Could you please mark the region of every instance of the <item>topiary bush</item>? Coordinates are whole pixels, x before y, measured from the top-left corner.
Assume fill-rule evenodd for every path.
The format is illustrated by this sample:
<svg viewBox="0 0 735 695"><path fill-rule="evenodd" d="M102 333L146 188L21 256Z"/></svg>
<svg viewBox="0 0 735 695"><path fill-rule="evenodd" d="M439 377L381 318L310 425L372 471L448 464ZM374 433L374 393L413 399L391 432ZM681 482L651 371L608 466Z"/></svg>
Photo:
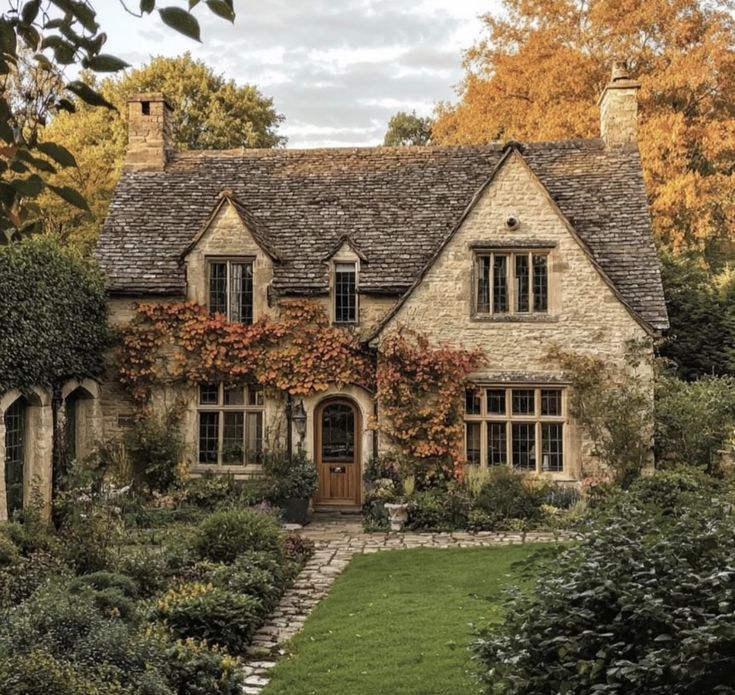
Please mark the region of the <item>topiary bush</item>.
<svg viewBox="0 0 735 695"><path fill-rule="evenodd" d="M258 598L216 587L211 584L193 583L172 588L158 600L154 614L156 618L162 621L177 638L192 638L205 641L211 645L219 645L234 653L242 652L249 642L256 629L261 625L265 612L263 604Z"/></svg>
<svg viewBox="0 0 735 695"><path fill-rule="evenodd" d="M564 550L554 561L540 566L534 588L509 600L503 622L480 633L474 647L488 694L541 695L607 693L618 695L658 695L731 692L735 676L735 602L735 536L730 507L708 493L690 501L672 516L630 493L594 522L581 542Z"/></svg>
<svg viewBox="0 0 735 695"><path fill-rule="evenodd" d="M194 548L201 558L217 562L231 563L241 554L248 551L264 551L279 555L282 551L283 536L279 523L272 515L248 509L236 509L213 513L199 525L194 541Z"/></svg>

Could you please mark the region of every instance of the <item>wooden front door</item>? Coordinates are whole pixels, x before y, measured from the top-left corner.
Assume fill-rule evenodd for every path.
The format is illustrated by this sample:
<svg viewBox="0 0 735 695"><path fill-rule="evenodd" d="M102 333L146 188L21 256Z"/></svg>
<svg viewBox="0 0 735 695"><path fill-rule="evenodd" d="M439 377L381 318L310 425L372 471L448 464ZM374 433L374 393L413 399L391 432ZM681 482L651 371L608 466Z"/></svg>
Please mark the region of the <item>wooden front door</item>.
<svg viewBox="0 0 735 695"><path fill-rule="evenodd" d="M315 444L316 460L319 477L319 486L315 504L342 506L358 506L361 500L361 456L360 447L362 428L359 410L351 401L344 399L331 399L318 406L315 419Z"/></svg>

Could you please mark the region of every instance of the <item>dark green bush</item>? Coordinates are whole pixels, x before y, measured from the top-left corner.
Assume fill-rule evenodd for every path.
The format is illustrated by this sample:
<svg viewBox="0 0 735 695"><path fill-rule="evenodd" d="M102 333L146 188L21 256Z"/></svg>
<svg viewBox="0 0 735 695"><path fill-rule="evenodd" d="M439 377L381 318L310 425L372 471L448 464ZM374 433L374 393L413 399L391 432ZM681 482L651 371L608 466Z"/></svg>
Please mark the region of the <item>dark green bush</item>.
<svg viewBox="0 0 735 695"><path fill-rule="evenodd" d="M96 376L102 371L102 356L107 334L107 306L103 277L94 263L82 258L79 254L49 238L36 236L17 243L0 246L0 348L0 392L43 384L61 383L73 377Z"/></svg>
<svg viewBox="0 0 735 695"><path fill-rule="evenodd" d="M470 506L470 501L468 495L459 489L444 489L438 488L416 492L411 498L409 505L409 518L406 527L413 530L446 530L466 528Z"/></svg>
<svg viewBox="0 0 735 695"><path fill-rule="evenodd" d="M70 582L70 587L72 591L84 588L90 588L100 591L112 588L118 590L124 595L133 598L137 597L139 591L136 581L129 576L120 573L105 571L101 571L93 573L79 576Z"/></svg>
<svg viewBox="0 0 735 695"><path fill-rule="evenodd" d="M480 633L475 646L489 694L540 695L607 693L618 695L659 695L731 692L735 676L733 650L735 643L735 535L729 507L708 496L675 515L667 515L629 494L593 525L580 543L567 548L558 557L538 568L539 579L531 592L518 594L508 602L503 622Z"/></svg>
<svg viewBox="0 0 735 695"><path fill-rule="evenodd" d="M159 601L154 615L157 619L162 620L175 636L182 639L191 638L205 641L211 645L219 645L236 654L242 652L249 642L254 632L262 623L264 612L263 604L258 598L215 587L210 584L180 585L164 594Z"/></svg>
<svg viewBox="0 0 735 695"><path fill-rule="evenodd" d="M179 415L171 409L162 418L150 415L136 423L126 434L124 441L132 469L135 484L149 493L167 493L177 479L177 473L184 447L179 428Z"/></svg>
<svg viewBox="0 0 735 695"><path fill-rule="evenodd" d="M282 558L260 551L252 551L241 554L232 565L222 565L208 576L215 585L237 593L247 594L260 600L266 613L274 608L292 576Z"/></svg>
<svg viewBox="0 0 735 695"><path fill-rule="evenodd" d="M268 500L277 505L288 499L305 499L310 498L316 493L318 482L318 475L314 463L306 457L305 452L301 452L290 457L286 454L267 455L264 460Z"/></svg>
<svg viewBox="0 0 735 695"><path fill-rule="evenodd" d="M654 509L664 514L676 514L686 511L687 507L698 504L712 496L722 493L725 489L724 482L708 475L698 468L681 466L670 469L657 471L651 476L638 478L630 489L630 494L638 504L649 505Z"/></svg>
<svg viewBox="0 0 735 695"><path fill-rule="evenodd" d="M11 541L23 555L28 556L40 551L45 552L58 552L58 541L47 524L39 519L31 517L23 523L15 522L5 522L0 527L0 533Z"/></svg>
<svg viewBox="0 0 735 695"><path fill-rule="evenodd" d="M209 647L204 643L199 643L193 640L175 642L168 651L168 679L175 695L242 695L243 679L242 672L237 661L218 650Z"/></svg>
<svg viewBox="0 0 735 695"><path fill-rule="evenodd" d="M54 582L58 582L71 575L71 569L57 556L46 552L38 551L26 557L22 556L16 564L0 568L0 609L13 606L29 597L37 588Z"/></svg>
<svg viewBox="0 0 735 695"><path fill-rule="evenodd" d="M214 513L200 524L194 542L194 547L201 558L227 563L232 562L242 553L249 551L264 551L276 554L282 551L283 534L277 520L270 514L247 509L220 511Z"/></svg>
<svg viewBox="0 0 735 695"><path fill-rule="evenodd" d="M138 588L134 580L125 575L104 571L80 576L70 582L69 589L72 593L87 594L102 613L111 617L119 617L125 621L134 621L137 615L135 598L139 595Z"/></svg>
<svg viewBox="0 0 735 695"><path fill-rule="evenodd" d="M164 588L170 574L169 567L165 556L161 549L148 546L128 546L115 559L113 565L117 571L131 577L139 588L141 595L145 597L150 597Z"/></svg>
<svg viewBox="0 0 735 695"><path fill-rule="evenodd" d="M0 535L0 568L6 567L10 565L16 565L20 560L20 551L13 541L6 535Z"/></svg>
<svg viewBox="0 0 735 695"><path fill-rule="evenodd" d="M487 515L497 523L512 519L519 519L531 522L539 521L542 517L541 507L544 503L549 490L544 486L525 479L505 466L499 466L491 469L489 479L482 487L479 494L474 503L474 507Z"/></svg>
<svg viewBox="0 0 735 695"><path fill-rule="evenodd" d="M189 477L182 484L182 494L187 503L203 509L214 509L225 504L232 503L238 499L240 490L236 484L234 478L231 474L217 474L207 471L204 475L197 477Z"/></svg>

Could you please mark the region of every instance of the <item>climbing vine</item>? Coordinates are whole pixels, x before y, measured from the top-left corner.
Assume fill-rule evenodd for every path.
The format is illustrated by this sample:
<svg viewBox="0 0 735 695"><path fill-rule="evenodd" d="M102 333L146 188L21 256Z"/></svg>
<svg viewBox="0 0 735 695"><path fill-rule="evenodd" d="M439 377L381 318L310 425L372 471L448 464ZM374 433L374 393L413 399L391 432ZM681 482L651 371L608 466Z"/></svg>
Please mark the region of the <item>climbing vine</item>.
<svg viewBox="0 0 735 695"><path fill-rule="evenodd" d="M143 405L149 401L153 387L168 382L186 381L191 384L257 382L267 387L304 397L324 390L333 383L339 386L352 383L372 388L374 371L372 361L353 333L331 326L323 308L314 302L293 300L281 303L281 316L276 320L266 317L251 325L230 322L220 314L210 314L206 308L191 302L168 304L141 304L133 321L123 332L121 342L120 379L136 403Z"/></svg>
<svg viewBox="0 0 735 695"><path fill-rule="evenodd" d="M440 459L452 466L457 474L464 462L463 430L464 394L469 374L483 364L483 353L446 347L433 348L426 337L405 328L400 328L383 340L380 346L377 373L377 398L380 409L381 429L404 455L417 459Z"/></svg>
<svg viewBox="0 0 735 695"><path fill-rule="evenodd" d="M382 341L376 353L370 354L352 332L332 326L322 306L306 300L283 301L278 319L264 318L252 325L235 324L195 303L139 304L137 315L121 336L120 379L135 402L144 407L157 385L184 381L190 384L257 382L268 388L304 397L324 391L331 385L359 384L375 392L381 413L379 427L404 457L423 460L438 459L458 469L463 462L463 395L468 375L482 363L481 353L444 347L433 348L425 337L401 327Z"/></svg>

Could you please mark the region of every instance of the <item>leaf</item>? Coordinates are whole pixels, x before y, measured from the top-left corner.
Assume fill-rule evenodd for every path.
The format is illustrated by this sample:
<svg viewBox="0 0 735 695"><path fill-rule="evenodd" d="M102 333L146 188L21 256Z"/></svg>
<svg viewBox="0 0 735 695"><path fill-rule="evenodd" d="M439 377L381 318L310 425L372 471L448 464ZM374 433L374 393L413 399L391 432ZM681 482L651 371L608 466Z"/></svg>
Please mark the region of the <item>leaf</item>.
<svg viewBox="0 0 735 695"><path fill-rule="evenodd" d="M165 24L182 34L197 41L201 41L199 23L190 13L180 8L174 7L167 7L158 10L162 20Z"/></svg>
<svg viewBox="0 0 735 695"><path fill-rule="evenodd" d="M10 22L0 17L0 52L11 56L15 55L17 48L16 34Z"/></svg>
<svg viewBox="0 0 735 695"><path fill-rule="evenodd" d="M77 166L76 160L70 151L61 145L53 142L43 142L37 144L36 147L39 151L46 155L64 167L70 167Z"/></svg>
<svg viewBox="0 0 735 695"><path fill-rule="evenodd" d="M51 190L64 200L69 203L82 210L89 211L88 205L84 197L76 190L72 188L63 186L57 186L48 184L48 188Z"/></svg>
<svg viewBox="0 0 735 695"><path fill-rule="evenodd" d="M96 33L99 29L99 26L96 21L96 12L85 2L78 1L70 3L70 11L79 21L85 29L92 33Z"/></svg>
<svg viewBox="0 0 735 695"><path fill-rule="evenodd" d="M76 113L76 108L75 104L71 101L65 98L61 98L55 105L56 109L66 111L70 113Z"/></svg>
<svg viewBox="0 0 735 695"><path fill-rule="evenodd" d="M88 104L95 106L104 106L115 111L114 105L109 102L98 92L85 83L79 80L68 83L65 87L67 90L75 94Z"/></svg>
<svg viewBox="0 0 735 695"><path fill-rule="evenodd" d="M140 9L141 13L150 14L155 7L155 0L140 0Z"/></svg>
<svg viewBox="0 0 735 695"><path fill-rule="evenodd" d="M23 5L21 12L21 19L24 24L32 24L35 20L38 14L40 7L40 0L31 0Z"/></svg>
<svg viewBox="0 0 735 695"><path fill-rule="evenodd" d="M235 19L235 14L233 8L224 0L206 0L206 4L213 13L233 23Z"/></svg>
<svg viewBox="0 0 735 695"><path fill-rule="evenodd" d="M22 195L28 197L35 197L39 195L43 189L44 185L43 180L37 175L34 174L25 179L17 179L11 180L8 184L9 186Z"/></svg>
<svg viewBox="0 0 735 695"><path fill-rule="evenodd" d="M130 66L129 64L122 60L114 56L107 54L102 54L93 57L87 61L86 67L96 72L116 72Z"/></svg>

